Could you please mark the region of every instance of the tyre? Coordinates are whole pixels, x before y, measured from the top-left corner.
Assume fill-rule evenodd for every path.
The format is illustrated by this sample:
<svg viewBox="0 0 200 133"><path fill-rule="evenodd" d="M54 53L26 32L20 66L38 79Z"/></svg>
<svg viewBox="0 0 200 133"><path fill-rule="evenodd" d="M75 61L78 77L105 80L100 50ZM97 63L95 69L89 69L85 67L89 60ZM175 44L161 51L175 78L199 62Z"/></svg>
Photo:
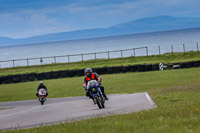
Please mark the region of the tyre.
<svg viewBox="0 0 200 133"><path fill-rule="evenodd" d="M17 83L21 81L19 75L13 75L12 77L12 81L13 83Z"/></svg>
<svg viewBox="0 0 200 133"><path fill-rule="evenodd" d="M41 101L41 105L44 105L44 99L42 97Z"/></svg>
<svg viewBox="0 0 200 133"><path fill-rule="evenodd" d="M29 73L31 74L27 74L28 80L31 81L35 81L36 77L36 74L34 73Z"/></svg>
<svg viewBox="0 0 200 133"><path fill-rule="evenodd" d="M95 100L100 110L102 107L98 96L95 96Z"/></svg>
<svg viewBox="0 0 200 133"><path fill-rule="evenodd" d="M3 84L5 79L4 79L3 75L1 78L0 76L0 84Z"/></svg>
<svg viewBox="0 0 200 133"><path fill-rule="evenodd" d="M104 104L105 102L105 100L101 94L100 98L101 100L101 104L102 108L105 108Z"/></svg>
<svg viewBox="0 0 200 133"><path fill-rule="evenodd" d="M59 71L56 71L52 72L52 78L55 79L59 78L60 76L60 72Z"/></svg>
<svg viewBox="0 0 200 133"><path fill-rule="evenodd" d="M45 79L45 77L44 73L38 73L36 76L37 80L41 80Z"/></svg>
<svg viewBox="0 0 200 133"><path fill-rule="evenodd" d="M101 104L102 108L105 108L104 103L104 101L101 101Z"/></svg>

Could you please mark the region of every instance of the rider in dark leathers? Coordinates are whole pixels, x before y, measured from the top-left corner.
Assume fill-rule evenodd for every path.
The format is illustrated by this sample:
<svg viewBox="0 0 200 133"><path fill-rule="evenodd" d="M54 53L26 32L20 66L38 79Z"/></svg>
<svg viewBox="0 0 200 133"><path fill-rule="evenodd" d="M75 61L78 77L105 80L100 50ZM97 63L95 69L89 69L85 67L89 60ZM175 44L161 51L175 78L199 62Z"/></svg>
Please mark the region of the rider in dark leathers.
<svg viewBox="0 0 200 133"><path fill-rule="evenodd" d="M47 88L42 81L40 81L38 86L36 95L38 98L39 89L44 88L46 91L46 96L48 96L48 89Z"/></svg>
<svg viewBox="0 0 200 133"><path fill-rule="evenodd" d="M84 72L85 76L84 79L83 88L85 88L86 92L86 96L87 96L91 98L92 98L92 97L88 91L87 90L87 83L91 80L96 80L98 83L102 93L106 101L107 99L108 101L108 98L105 93L104 88L101 84L102 79L101 79L97 73L93 72L91 68L86 68Z"/></svg>

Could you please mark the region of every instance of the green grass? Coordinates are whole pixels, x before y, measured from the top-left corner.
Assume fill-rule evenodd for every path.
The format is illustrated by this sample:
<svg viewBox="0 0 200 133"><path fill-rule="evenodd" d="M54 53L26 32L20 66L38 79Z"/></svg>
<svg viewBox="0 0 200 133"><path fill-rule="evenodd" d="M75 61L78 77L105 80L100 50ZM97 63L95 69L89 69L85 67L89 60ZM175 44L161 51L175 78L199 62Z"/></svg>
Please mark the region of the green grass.
<svg viewBox="0 0 200 133"><path fill-rule="evenodd" d="M149 92L153 90L161 88L174 86L179 85L186 85L200 82L200 68L193 68L191 69L183 69L175 70L159 71L143 72L127 73L115 74L105 75L101 75L103 81L103 85L105 86L107 93L111 94L118 93L131 93L148 91ZM49 98L59 97L80 96L85 95L82 87L83 81L83 77L74 77L72 78L65 78L48 80L44 80L44 82L48 88L49 92ZM35 99L35 95L37 86L39 82L35 81L33 82L28 82L13 84L4 84L0 85L0 102L5 101L11 101L22 100Z"/></svg>
<svg viewBox="0 0 200 133"><path fill-rule="evenodd" d="M20 67L10 68L0 69L0 76L12 74L17 74L30 73L34 72L36 73L52 71L63 70L82 69L89 67L94 68L100 67L119 66L124 66L138 64L154 64L162 62L165 63L173 63L191 61L195 61L200 60L200 52L189 52L185 53L180 53L168 54L153 56L145 57L147 56L139 57L135 57L137 58L131 57L124 58L108 59L102 59L86 61L82 62L70 63L63 63L38 66Z"/></svg>
<svg viewBox="0 0 200 133"><path fill-rule="evenodd" d="M65 123L51 126L47 126L36 128L27 129L10 131L6 131L6 133L12 132L19 133L24 133L28 132L35 133L39 132L58 133L94 133L92 132L101 133L163 133L199 133L200 131L200 68L192 68L190 69L185 69L161 71L150 72L134 73L116 74L106 75L102 75L103 79L103 85L105 86L108 93L128 93L141 92L145 91L149 92L158 107L151 110L146 111L142 111L123 115L115 115L99 118L95 118L68 123ZM82 78L74 77L74 78L51 80L45 81L45 82L49 88L50 97L63 96L71 96L84 95L83 91L81 88L81 83ZM37 82L28 82L26 83L12 84L0 86L0 91L6 92L5 86L7 86L7 90L14 94L11 90L15 89L17 91L22 92L22 95L30 95L25 99L33 99L29 93L28 88L24 89L24 85L31 86L32 90L37 86ZM10 101L11 96L8 98L1 99L1 101ZM17 97L14 99L22 99L18 96L14 95L12 97Z"/></svg>

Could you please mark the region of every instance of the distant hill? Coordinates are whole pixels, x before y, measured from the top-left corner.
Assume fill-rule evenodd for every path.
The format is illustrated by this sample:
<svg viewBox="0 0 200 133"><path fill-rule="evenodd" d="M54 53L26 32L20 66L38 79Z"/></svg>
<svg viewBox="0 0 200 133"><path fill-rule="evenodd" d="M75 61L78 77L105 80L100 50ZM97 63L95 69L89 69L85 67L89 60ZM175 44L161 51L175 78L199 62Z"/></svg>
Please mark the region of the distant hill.
<svg viewBox="0 0 200 133"><path fill-rule="evenodd" d="M162 31L166 31L182 29L199 28L200 28L200 18L182 17L161 16L156 16L158 17L152 17L144 18L133 21L128 22L112 26L107 28L91 29L81 30L69 32L65 32L55 33L44 35L36 36L28 38L18 39L13 39L4 37L0 37L0 46L7 46L24 44L43 43L48 42L63 41L79 39L83 39L94 38L112 36L123 35L132 34L145 33Z"/></svg>
<svg viewBox="0 0 200 133"><path fill-rule="evenodd" d="M0 37L0 46L4 46L8 45L12 44L10 45L15 44L15 39L13 39L6 37Z"/></svg>
<svg viewBox="0 0 200 133"><path fill-rule="evenodd" d="M186 17L178 18L180 17L163 16L159 16L157 17L153 17L140 19L133 21L132 21L125 23L110 27L110 28L115 29L116 29L126 32L124 31L131 33L131 32L138 33L149 32L162 31L171 30L184 29L200 27L200 18L194 18Z"/></svg>

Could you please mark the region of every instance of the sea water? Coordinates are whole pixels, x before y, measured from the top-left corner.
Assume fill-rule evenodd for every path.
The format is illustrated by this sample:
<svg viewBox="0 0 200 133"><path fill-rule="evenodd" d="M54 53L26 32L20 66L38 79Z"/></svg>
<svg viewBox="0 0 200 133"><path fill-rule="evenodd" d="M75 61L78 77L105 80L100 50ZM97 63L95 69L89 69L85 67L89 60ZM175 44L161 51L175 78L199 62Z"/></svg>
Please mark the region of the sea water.
<svg viewBox="0 0 200 133"><path fill-rule="evenodd" d="M142 34L124 35L120 36L99 38L78 40L67 41L47 43L21 45L5 47L0 47L0 61L20 59L38 58L39 59L13 61L5 62L0 62L0 66L1 68L17 66L35 65L61 62L74 62L83 60L87 60L97 58L115 58L123 56L123 57L134 56L134 55L139 56L143 56L147 55L145 48L136 50L132 50L120 52L113 52L107 53L95 54L80 56L82 55L72 56L73 55L78 54L93 53L110 51L117 50L129 49L141 47L148 47L148 55L159 55L159 45L160 47L160 54L172 52L172 47L174 52L184 52L183 43L185 47L185 51L197 51L197 43L200 42L200 29L185 31L161 32ZM67 55L62 57L52 58L55 56L61 56L63 55ZM51 58L42 58L42 63L40 57L53 57ZM70 54L70 57L66 56Z"/></svg>

